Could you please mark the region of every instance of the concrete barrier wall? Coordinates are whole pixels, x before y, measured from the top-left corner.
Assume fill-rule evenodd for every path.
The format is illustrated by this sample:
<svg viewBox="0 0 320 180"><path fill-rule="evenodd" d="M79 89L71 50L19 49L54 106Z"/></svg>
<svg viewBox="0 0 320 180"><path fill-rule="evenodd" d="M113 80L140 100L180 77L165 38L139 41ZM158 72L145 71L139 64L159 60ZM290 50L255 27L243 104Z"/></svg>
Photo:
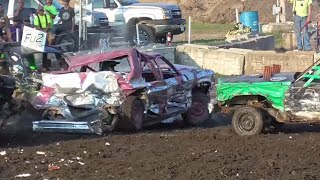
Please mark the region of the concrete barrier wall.
<svg viewBox="0 0 320 180"><path fill-rule="evenodd" d="M288 51L285 53L277 53L273 51L254 51L250 53L249 53L245 56L244 73L244 74L248 74L263 73L264 66L269 66L275 64L281 65L281 72L299 72L303 71L307 68L314 63L314 56L315 52L290 51Z"/></svg>
<svg viewBox="0 0 320 180"><path fill-rule="evenodd" d="M176 59L175 63L180 64L199 67L207 69L211 69L221 74L232 75L239 75L243 73L244 55L245 52L238 51L233 53L232 50L221 50L216 47L205 46L193 45L184 45L182 46L178 46L176 50Z"/></svg>
<svg viewBox="0 0 320 180"><path fill-rule="evenodd" d="M261 29L262 33L267 33L284 32L288 32L293 31L293 23L289 24L290 23L268 23L270 24L265 24L261 26Z"/></svg>
<svg viewBox="0 0 320 180"><path fill-rule="evenodd" d="M281 65L281 72L290 72L303 71L315 62L315 52L289 51L285 53L277 53L274 51L254 51L246 49L231 48L229 49L220 49L216 47L210 46L188 45L184 45L176 47L175 63L199 67L213 70L217 73L225 75L233 75L250 74L263 73L263 67L269 65L277 64Z"/></svg>

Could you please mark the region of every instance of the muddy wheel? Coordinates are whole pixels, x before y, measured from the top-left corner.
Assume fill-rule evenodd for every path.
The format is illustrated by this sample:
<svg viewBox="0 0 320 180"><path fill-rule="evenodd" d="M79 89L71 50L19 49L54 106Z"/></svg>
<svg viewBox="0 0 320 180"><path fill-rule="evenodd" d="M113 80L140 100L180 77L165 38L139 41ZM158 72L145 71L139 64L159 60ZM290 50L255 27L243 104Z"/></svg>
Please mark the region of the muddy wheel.
<svg viewBox="0 0 320 180"><path fill-rule="evenodd" d="M263 113L257 108L248 106L244 106L236 110L233 115L232 120L232 127L235 132L236 133L241 136L251 136L260 134L262 131L264 126L263 117Z"/></svg>
<svg viewBox="0 0 320 180"><path fill-rule="evenodd" d="M144 120L144 106L142 102L140 101L138 97L134 96L130 96L128 97L127 97L123 104L122 109L122 115L118 125L118 129L122 130L131 131L136 131L142 129Z"/></svg>
<svg viewBox="0 0 320 180"><path fill-rule="evenodd" d="M192 104L190 108L188 109L186 113L182 114L182 116L186 124L195 126L203 123L210 118L210 115L208 107L209 99L209 97L205 94L201 92L197 92L192 95Z"/></svg>

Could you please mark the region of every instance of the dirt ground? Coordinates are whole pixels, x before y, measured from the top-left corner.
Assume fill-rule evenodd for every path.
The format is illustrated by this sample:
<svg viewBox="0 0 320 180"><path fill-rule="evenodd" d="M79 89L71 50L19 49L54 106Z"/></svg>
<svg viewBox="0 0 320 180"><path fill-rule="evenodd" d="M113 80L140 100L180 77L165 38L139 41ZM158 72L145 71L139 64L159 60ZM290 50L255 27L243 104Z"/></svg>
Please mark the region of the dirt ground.
<svg viewBox="0 0 320 180"><path fill-rule="evenodd" d="M15 134L1 134L0 139L0 179L93 179L206 179L302 179L311 180L320 178L319 165L320 145L319 141L320 135L318 126L297 126L289 125L282 131L274 131L270 133L248 138L239 137L231 131L229 118L217 116L203 127L181 127L179 123L160 125L154 126L137 133L114 133L103 136L68 134L59 134L51 133L47 134L33 133L21 130ZM20 176L28 176L24 178L15 178ZM58 170L51 170L58 167ZM25 114L24 118L28 118Z"/></svg>
<svg viewBox="0 0 320 180"><path fill-rule="evenodd" d="M182 10L184 16L186 17L190 16L196 21L211 23L233 23L236 21L235 10L236 8L240 11L258 11L259 15L259 19L261 23L275 22L276 18L272 13L272 7L276 4L276 0L247 0L243 1L239 0L232 0L232 3L228 3L224 0L140 0L146 2L158 2L178 4ZM287 15L287 20L292 20L292 14L291 12L292 8L292 4L287 3L286 7Z"/></svg>

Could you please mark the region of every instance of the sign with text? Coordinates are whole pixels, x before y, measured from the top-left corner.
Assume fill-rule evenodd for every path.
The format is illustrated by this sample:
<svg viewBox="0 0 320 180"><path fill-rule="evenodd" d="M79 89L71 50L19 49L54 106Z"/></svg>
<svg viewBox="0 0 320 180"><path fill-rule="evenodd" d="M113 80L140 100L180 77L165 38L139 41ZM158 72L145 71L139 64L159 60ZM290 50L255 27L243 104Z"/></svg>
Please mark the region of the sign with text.
<svg viewBox="0 0 320 180"><path fill-rule="evenodd" d="M21 43L22 46L26 47L39 51L44 52L46 40L47 33L25 26L23 29L23 34L22 38Z"/></svg>

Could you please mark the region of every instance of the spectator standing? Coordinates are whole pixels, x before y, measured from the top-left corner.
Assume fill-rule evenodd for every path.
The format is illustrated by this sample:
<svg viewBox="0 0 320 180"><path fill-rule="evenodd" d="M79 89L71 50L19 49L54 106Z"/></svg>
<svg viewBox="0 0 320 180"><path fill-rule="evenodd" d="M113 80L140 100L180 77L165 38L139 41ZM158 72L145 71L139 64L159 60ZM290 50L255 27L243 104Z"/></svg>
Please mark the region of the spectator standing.
<svg viewBox="0 0 320 180"><path fill-rule="evenodd" d="M29 18L31 17L33 13L32 13L31 9L27 8L24 7L24 0L17 0L18 6L18 7L15 11L14 16L19 18L20 19L20 23L23 23L23 20L27 19L31 19Z"/></svg>
<svg viewBox="0 0 320 180"><path fill-rule="evenodd" d="M58 12L55 6L53 5L52 0L46 0L46 5L44 7L45 12L51 17L51 28L53 25L53 21L57 15L58 13Z"/></svg>
<svg viewBox="0 0 320 180"><path fill-rule="evenodd" d="M7 15L3 8L3 4L0 4L0 18L4 18L4 20L6 21L6 25L8 28L10 24L9 19L7 16Z"/></svg>
<svg viewBox="0 0 320 180"><path fill-rule="evenodd" d="M74 31L75 19L74 20L75 15L74 10L69 4L69 0L62 0L64 6L59 12L59 16L58 14L59 20L57 24L53 26L52 31L52 36L49 41L49 44L52 45L56 34L63 32L72 32ZM62 22L62 24L59 23Z"/></svg>
<svg viewBox="0 0 320 180"><path fill-rule="evenodd" d="M4 18L0 18L0 42L4 43L5 42L12 42L11 35L11 33L8 27L6 27L6 20L5 22Z"/></svg>
<svg viewBox="0 0 320 180"><path fill-rule="evenodd" d="M294 30L297 40L298 50L301 51L303 50L308 51L312 50L310 43L310 39L308 31L308 25L311 21L311 18L312 0L287 0L294 5L293 6L292 10L294 15ZM302 42L303 39L303 44Z"/></svg>
<svg viewBox="0 0 320 180"><path fill-rule="evenodd" d="M22 36L22 24L20 23L20 19L17 17L13 17L13 24L9 26L9 29L11 33L11 37L12 41L17 42L17 36L18 36L20 36L19 37L18 41L19 40L20 43ZM18 34L19 35L17 35L17 32L18 30Z"/></svg>
<svg viewBox="0 0 320 180"><path fill-rule="evenodd" d="M50 30L51 24L51 17L47 14L44 13L44 8L41 6L39 6L37 10L37 13L34 19L34 20L33 24L36 29L39 30L46 32L48 32Z"/></svg>

